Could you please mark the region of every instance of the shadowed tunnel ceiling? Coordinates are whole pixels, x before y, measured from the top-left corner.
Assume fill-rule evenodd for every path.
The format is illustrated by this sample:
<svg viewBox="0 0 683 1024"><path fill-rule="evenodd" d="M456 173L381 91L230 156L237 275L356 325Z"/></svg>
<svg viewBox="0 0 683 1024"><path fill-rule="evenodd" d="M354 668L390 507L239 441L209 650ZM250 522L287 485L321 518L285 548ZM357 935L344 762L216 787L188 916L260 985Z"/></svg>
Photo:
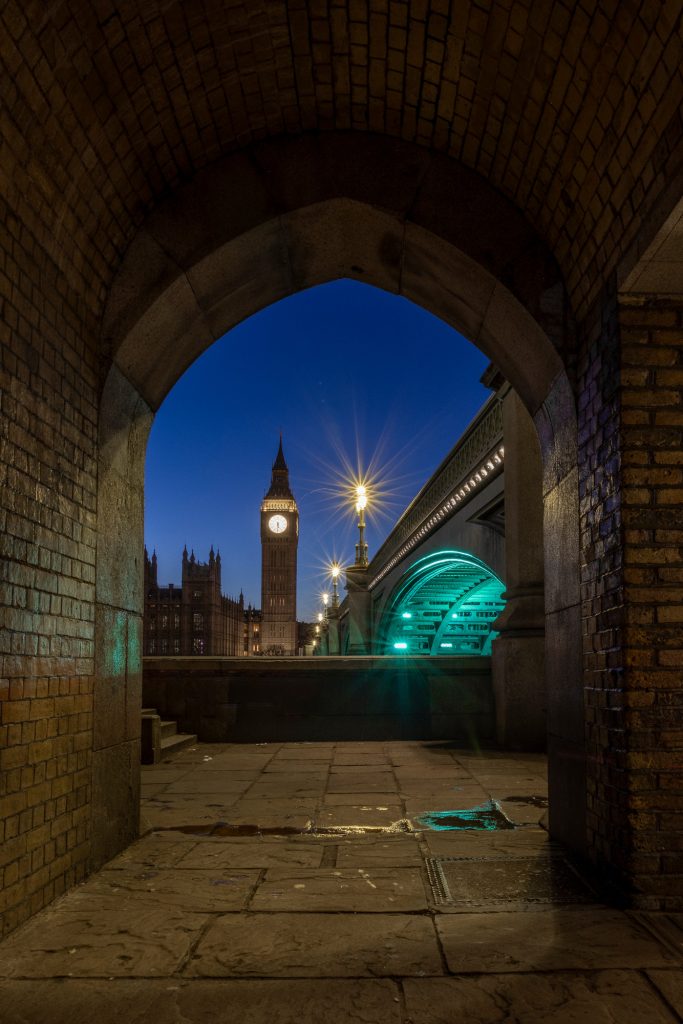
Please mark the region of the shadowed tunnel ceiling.
<svg viewBox="0 0 683 1024"><path fill-rule="evenodd" d="M484 177L513 202L555 253L577 309L590 298L591 269L605 271L623 251L625 223L632 238L638 229L638 215L659 192L675 157L681 115L672 81L681 73L680 4L593 2L572 5L516 0L506 5L440 0L375 4L310 0L297 5L270 0L206 0L200 3L101 0L3 3L0 57L7 73L3 83L4 191L7 202L37 235L52 238L50 276L77 272L94 291L93 312L98 314L115 270L136 229L161 198L220 157L267 138L332 130L385 134L451 156Z"/></svg>

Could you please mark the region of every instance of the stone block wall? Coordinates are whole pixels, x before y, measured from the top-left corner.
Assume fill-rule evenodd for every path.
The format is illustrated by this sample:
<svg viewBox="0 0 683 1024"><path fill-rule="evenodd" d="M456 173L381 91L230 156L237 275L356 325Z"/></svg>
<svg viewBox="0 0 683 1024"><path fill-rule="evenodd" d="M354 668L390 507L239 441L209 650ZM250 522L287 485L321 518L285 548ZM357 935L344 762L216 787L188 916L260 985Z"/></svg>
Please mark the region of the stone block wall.
<svg viewBox="0 0 683 1024"><path fill-rule="evenodd" d="M490 657L439 658L398 656L394 657L288 658L144 658L143 697L145 706L156 708L161 715L177 720L181 731L195 733L205 742L294 742L324 740L447 739L478 748L495 744L495 732Z"/></svg>

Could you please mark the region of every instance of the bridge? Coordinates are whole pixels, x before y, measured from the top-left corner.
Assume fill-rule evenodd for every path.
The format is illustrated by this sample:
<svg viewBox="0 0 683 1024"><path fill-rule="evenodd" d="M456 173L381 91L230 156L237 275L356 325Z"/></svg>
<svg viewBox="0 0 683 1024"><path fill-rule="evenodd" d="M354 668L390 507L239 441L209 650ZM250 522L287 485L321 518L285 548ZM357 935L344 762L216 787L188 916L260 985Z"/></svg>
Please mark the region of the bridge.
<svg viewBox="0 0 683 1024"><path fill-rule="evenodd" d="M478 656L490 659L495 697L498 741L507 745L542 747L545 734L542 509L540 454L532 422L514 391L491 369L488 376L496 391L401 516L367 566L358 563L347 570L347 595L338 608L329 609L322 631L321 652L328 655Z"/></svg>

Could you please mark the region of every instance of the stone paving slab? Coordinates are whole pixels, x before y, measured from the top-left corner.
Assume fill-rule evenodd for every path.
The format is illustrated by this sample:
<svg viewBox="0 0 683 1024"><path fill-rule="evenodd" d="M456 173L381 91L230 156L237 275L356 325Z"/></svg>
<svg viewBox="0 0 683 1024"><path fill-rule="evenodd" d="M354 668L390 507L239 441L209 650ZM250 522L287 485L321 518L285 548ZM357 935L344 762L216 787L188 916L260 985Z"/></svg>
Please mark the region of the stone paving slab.
<svg viewBox="0 0 683 1024"><path fill-rule="evenodd" d="M357 804L323 805L317 812L315 816L316 827L325 827L345 825L367 827L389 826L403 818L403 810L401 805L396 803L388 804L359 803Z"/></svg>
<svg viewBox="0 0 683 1024"><path fill-rule="evenodd" d="M229 915L214 920L204 934L185 970L186 975L209 977L369 977L442 975L443 971L439 949L432 921L428 917L396 914L269 914L265 921L263 914Z"/></svg>
<svg viewBox="0 0 683 1024"><path fill-rule="evenodd" d="M133 867L146 868L172 868L196 845L195 839L184 838L178 833L162 833L148 835L133 844L106 865L107 869L114 870ZM169 835L173 838L169 842Z"/></svg>
<svg viewBox="0 0 683 1024"><path fill-rule="evenodd" d="M605 971L581 974L571 972L524 975L515 974L443 979L406 979L404 986L407 1013L406 1024L517 1024L674 1024L677 1018L653 991L645 978L632 971Z"/></svg>
<svg viewBox="0 0 683 1024"><path fill-rule="evenodd" d="M357 792L349 793L334 793L326 792L322 800L322 806L349 806L368 805L385 806L390 803L396 803L397 799L397 792L383 792L361 793Z"/></svg>
<svg viewBox="0 0 683 1024"><path fill-rule="evenodd" d="M390 980L225 980L179 979L159 981L149 980L84 981L67 979L63 981L34 982L20 981L0 982L0 1002L3 1024L119 1024L220 1024L228 1021L243 1024L316 1024L400 1024L400 1001L398 986Z"/></svg>
<svg viewBox="0 0 683 1024"><path fill-rule="evenodd" d="M226 812L225 820L237 824L253 824L262 828L271 827L304 828L315 815L317 798L312 797L305 801L294 799L271 800L246 797L234 803Z"/></svg>
<svg viewBox="0 0 683 1024"><path fill-rule="evenodd" d="M278 837L255 837L217 840L210 839L194 845L177 863L177 867L183 869L193 869L230 870L236 868L262 868L278 866L295 867L319 867L324 844L320 839L307 842L298 839L290 840Z"/></svg>
<svg viewBox="0 0 683 1024"><path fill-rule="evenodd" d="M540 828L520 830L505 830L489 832L466 831L456 832L438 832L427 829L420 832L420 836L427 846L431 855L441 856L486 857L528 856L536 853L547 857L550 844L548 833Z"/></svg>
<svg viewBox="0 0 683 1024"><path fill-rule="evenodd" d="M378 865L387 867L408 866L421 866L423 862L420 847L414 836L373 838L363 838L339 840L337 844L336 866L340 868L353 867L367 868Z"/></svg>
<svg viewBox="0 0 683 1024"><path fill-rule="evenodd" d="M666 970L655 969L646 971L648 977L669 1005L683 1021L683 969L679 968Z"/></svg>
<svg viewBox="0 0 683 1024"><path fill-rule="evenodd" d="M396 787L391 773L380 772L376 773L349 772L330 776L327 788L327 793L346 793L397 792Z"/></svg>
<svg viewBox="0 0 683 1024"><path fill-rule="evenodd" d="M239 773L215 770L203 772L197 771L176 781L167 784L166 791L169 795L204 794L218 793L223 792L227 794L240 793L253 784L253 776L246 773ZM244 775L241 779L238 775Z"/></svg>
<svg viewBox="0 0 683 1024"><path fill-rule="evenodd" d="M300 869L294 872L284 869L269 869L265 879L259 886L250 904L251 910L378 912L421 911L427 908L426 894L419 869L415 868L361 867L327 870Z"/></svg>
<svg viewBox="0 0 683 1024"><path fill-rule="evenodd" d="M625 913L601 908L597 909L547 909L534 914L503 912L438 916L436 924L451 973L499 973L503 971L539 971L573 969L632 968L677 966L677 958Z"/></svg>
<svg viewBox="0 0 683 1024"><path fill-rule="evenodd" d="M96 904L89 909L64 911L71 896L67 896L59 905L38 916L10 936L3 945L0 960L0 977L41 978L63 976L83 977L168 976L181 966L206 923L208 917L175 908L161 907L151 900L136 902L135 906L106 911ZM0 1005L0 1019L5 1023Z"/></svg>
<svg viewBox="0 0 683 1024"><path fill-rule="evenodd" d="M109 910L115 910L126 904L134 915L136 907L152 903L160 907L177 908L188 912L213 913L244 909L260 875L259 870L195 868L182 870L125 868L117 870L104 869L71 891L62 908L64 912L80 912L86 908Z"/></svg>
<svg viewBox="0 0 683 1024"><path fill-rule="evenodd" d="M210 825L220 821L229 821L232 806L239 799L236 793L233 798L225 797L218 799L208 796L204 802L199 797L195 800L170 799L164 802L159 799L145 801L142 810L146 829L179 827L194 825Z"/></svg>

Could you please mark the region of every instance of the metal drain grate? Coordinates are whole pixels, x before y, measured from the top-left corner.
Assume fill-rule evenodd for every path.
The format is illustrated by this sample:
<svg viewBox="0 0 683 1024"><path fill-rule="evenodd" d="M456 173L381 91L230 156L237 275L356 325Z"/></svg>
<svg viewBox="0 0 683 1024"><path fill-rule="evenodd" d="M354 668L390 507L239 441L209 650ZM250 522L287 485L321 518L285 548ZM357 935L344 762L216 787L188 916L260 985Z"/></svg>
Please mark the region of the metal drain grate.
<svg viewBox="0 0 683 1024"><path fill-rule="evenodd" d="M565 858L558 856L545 857L466 858L450 857L435 857L425 860L434 903L441 906L500 907L514 905L553 904L583 904L595 902L594 894Z"/></svg>

